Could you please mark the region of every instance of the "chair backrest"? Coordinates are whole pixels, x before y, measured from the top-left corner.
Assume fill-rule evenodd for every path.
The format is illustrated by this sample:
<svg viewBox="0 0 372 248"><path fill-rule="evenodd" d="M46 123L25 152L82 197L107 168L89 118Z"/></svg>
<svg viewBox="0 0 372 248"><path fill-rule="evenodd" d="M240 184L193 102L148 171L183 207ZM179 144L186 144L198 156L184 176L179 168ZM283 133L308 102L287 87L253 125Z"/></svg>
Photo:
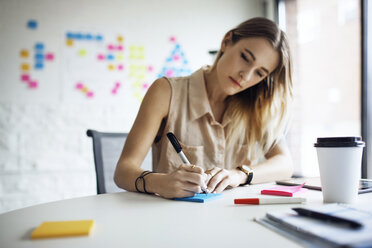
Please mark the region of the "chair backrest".
<svg viewBox="0 0 372 248"><path fill-rule="evenodd" d="M127 133L116 133L100 132L95 130L87 129L87 136L92 138L93 142L93 150L95 166L97 183L97 194L120 192L124 190L116 186L113 179L116 166L121 154L125 141L127 137ZM152 162L151 149L145 159L141 167L146 170L151 170L152 166Z"/></svg>

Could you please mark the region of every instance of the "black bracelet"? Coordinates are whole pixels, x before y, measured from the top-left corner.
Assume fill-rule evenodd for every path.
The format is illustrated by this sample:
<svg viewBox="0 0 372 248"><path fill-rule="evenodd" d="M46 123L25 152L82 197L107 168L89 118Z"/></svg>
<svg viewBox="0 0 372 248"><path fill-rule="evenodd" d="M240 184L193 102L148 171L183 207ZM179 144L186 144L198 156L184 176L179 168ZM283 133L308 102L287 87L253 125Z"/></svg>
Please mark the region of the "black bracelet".
<svg viewBox="0 0 372 248"><path fill-rule="evenodd" d="M149 193L146 190L146 183L144 177L152 173L155 173L151 171L143 171L140 175L135 181L135 187L137 191L137 192L144 193ZM144 192L143 192L139 190L137 185L140 179L141 181L142 179L142 183Z"/></svg>

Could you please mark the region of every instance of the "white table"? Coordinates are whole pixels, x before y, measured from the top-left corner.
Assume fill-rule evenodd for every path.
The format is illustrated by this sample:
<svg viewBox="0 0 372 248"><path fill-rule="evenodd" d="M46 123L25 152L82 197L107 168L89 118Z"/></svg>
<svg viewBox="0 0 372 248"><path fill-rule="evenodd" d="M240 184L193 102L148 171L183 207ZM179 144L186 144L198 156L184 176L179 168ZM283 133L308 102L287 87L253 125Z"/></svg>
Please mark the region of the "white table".
<svg viewBox="0 0 372 248"><path fill-rule="evenodd" d="M66 248L101 247L132 247L214 247L301 247L295 243L253 221L254 218L264 216L267 211L286 209L298 206L297 204L285 205L234 205L233 198L258 197L261 189L271 187L274 183L242 187L225 191L222 199L218 199L204 203L183 202L164 199L157 196L128 192L90 196L43 204L9 212L0 215L0 247L8 248L15 247L62 247ZM33 229L44 221L75 220L95 219L95 226L90 236L46 239L42 240L31 240L30 235ZM321 192L310 190L300 196L307 198L307 204L315 205L322 204ZM358 206L372 208L372 194L364 194L359 196Z"/></svg>

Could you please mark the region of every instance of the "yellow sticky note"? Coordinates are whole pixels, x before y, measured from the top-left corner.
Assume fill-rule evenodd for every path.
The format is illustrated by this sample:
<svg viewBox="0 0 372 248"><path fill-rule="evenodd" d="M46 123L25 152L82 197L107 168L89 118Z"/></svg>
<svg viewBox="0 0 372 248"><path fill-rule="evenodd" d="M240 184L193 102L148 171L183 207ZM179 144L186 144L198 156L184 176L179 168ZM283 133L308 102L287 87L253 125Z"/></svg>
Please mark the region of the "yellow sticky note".
<svg viewBox="0 0 372 248"><path fill-rule="evenodd" d="M58 237L78 236L89 235L94 225L94 220L79 220L77 221L66 221L48 222L44 222L33 231L31 235L31 239L49 238Z"/></svg>
<svg viewBox="0 0 372 248"><path fill-rule="evenodd" d="M108 69L110 70L114 70L115 66L114 68L114 65L110 64L109 66L108 64Z"/></svg>
<svg viewBox="0 0 372 248"><path fill-rule="evenodd" d="M29 71L30 69L30 65L28 63L25 63L21 64L21 69L24 71Z"/></svg>
<svg viewBox="0 0 372 248"><path fill-rule="evenodd" d="M28 58L29 56L29 51L24 49L25 50L21 50L20 52L20 56L23 58Z"/></svg>
<svg viewBox="0 0 372 248"><path fill-rule="evenodd" d="M121 54L119 54L115 57L119 60L122 61L123 59L123 55Z"/></svg>
<svg viewBox="0 0 372 248"><path fill-rule="evenodd" d="M81 49L81 51L80 49L78 53L80 57L81 55L82 57L87 55L87 51L85 49Z"/></svg>
<svg viewBox="0 0 372 248"><path fill-rule="evenodd" d="M84 93L86 93L90 90L85 86L82 86L84 87L80 90Z"/></svg>
<svg viewBox="0 0 372 248"><path fill-rule="evenodd" d="M117 38L118 42L122 42L123 41L123 37L122 36L118 36Z"/></svg>
<svg viewBox="0 0 372 248"><path fill-rule="evenodd" d="M66 41L66 45L69 46L73 46L74 44L74 40L70 39L67 39Z"/></svg>

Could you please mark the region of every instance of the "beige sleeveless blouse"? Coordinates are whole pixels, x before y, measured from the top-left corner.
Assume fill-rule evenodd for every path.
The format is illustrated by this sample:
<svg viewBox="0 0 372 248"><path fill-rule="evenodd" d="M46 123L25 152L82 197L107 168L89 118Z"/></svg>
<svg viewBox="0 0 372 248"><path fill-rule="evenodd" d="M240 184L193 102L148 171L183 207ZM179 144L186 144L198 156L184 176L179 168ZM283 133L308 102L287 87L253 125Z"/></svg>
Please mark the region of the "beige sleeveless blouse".
<svg viewBox="0 0 372 248"><path fill-rule="evenodd" d="M171 88L171 98L168 116L162 136L152 147L153 165L153 170L157 172L167 173L176 170L182 163L182 161L174 149L166 136L167 132L173 132L178 139L188 160L193 164L200 166L206 170L216 167L231 169L243 164L250 164L247 158L247 145L235 145L230 150L226 149L225 129L231 120L229 116L225 114L221 123L217 122L215 119L208 100L204 76L204 70L208 69L204 67L187 77L165 78L169 81Z"/></svg>

